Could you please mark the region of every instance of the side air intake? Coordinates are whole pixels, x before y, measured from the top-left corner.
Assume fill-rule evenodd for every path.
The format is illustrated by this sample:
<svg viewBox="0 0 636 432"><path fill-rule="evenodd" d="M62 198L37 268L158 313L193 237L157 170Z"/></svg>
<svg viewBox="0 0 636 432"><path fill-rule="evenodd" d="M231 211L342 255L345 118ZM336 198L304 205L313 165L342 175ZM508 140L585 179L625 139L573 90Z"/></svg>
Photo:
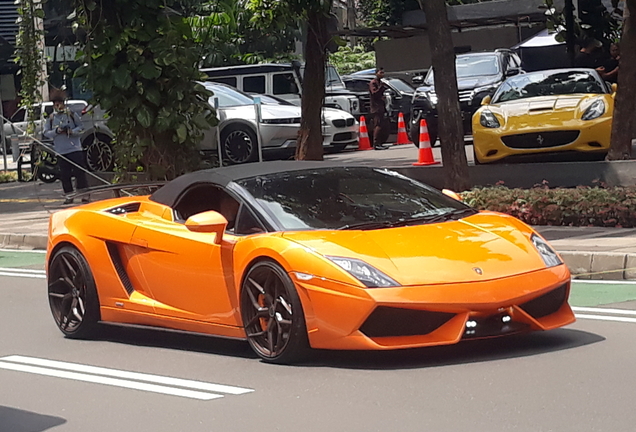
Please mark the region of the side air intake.
<svg viewBox="0 0 636 432"><path fill-rule="evenodd" d="M544 317L554 313L558 311L566 300L568 284L565 284L539 297L522 304L520 306L523 310L536 319Z"/></svg>
<svg viewBox="0 0 636 432"><path fill-rule="evenodd" d="M106 242L107 248L112 262L117 273L119 278L127 292L130 296L134 291L134 289L129 277L126 272L119 251L117 244L113 242Z"/></svg>
<svg viewBox="0 0 636 432"><path fill-rule="evenodd" d="M430 333L437 329L450 320L455 314L449 313L387 307L383 306L378 306L371 314L360 328L360 331L370 338L381 337L391 337L408 336L425 335Z"/></svg>
<svg viewBox="0 0 636 432"><path fill-rule="evenodd" d="M140 203L136 202L132 203L130 203L120 206L106 210L108 212L117 215L121 215L129 213L133 213L138 211L140 207Z"/></svg>

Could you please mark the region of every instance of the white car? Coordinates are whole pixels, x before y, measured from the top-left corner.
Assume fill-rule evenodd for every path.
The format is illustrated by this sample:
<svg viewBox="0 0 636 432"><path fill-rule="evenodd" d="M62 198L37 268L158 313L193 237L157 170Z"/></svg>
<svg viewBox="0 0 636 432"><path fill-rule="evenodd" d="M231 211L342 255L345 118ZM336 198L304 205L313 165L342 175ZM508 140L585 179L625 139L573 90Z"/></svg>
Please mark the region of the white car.
<svg viewBox="0 0 636 432"><path fill-rule="evenodd" d="M114 162L114 153L111 145L113 134L107 126L104 112L98 108L93 107L83 100L68 100L66 105L70 110L79 114L85 130L81 137L82 146L86 152L87 164L92 171L107 171L113 168ZM4 124L4 129L7 148L12 149L16 147L29 146L31 140L25 138L25 132L27 128L26 113L26 107L21 107L13 114L8 122ZM43 102L35 107L35 117L39 120L35 121L36 130L34 135L37 139L45 141L42 137L42 124L53 111L53 102Z"/></svg>
<svg viewBox="0 0 636 432"><path fill-rule="evenodd" d="M220 121L218 127L208 130L200 144L200 149L204 152L218 151L216 135L220 135L221 151L224 159L234 165L258 160L258 152L257 129L260 134L260 139L263 152L274 150L295 148L298 134L300 128L301 108L293 104L271 103L262 100L261 111L261 122L257 125L253 97L224 84L207 82L202 84L215 94L208 100L212 106L217 106L217 115ZM342 149L348 144L357 142L357 123L352 115L340 110L325 108L324 145ZM339 125L342 121L343 127L334 126L334 122Z"/></svg>

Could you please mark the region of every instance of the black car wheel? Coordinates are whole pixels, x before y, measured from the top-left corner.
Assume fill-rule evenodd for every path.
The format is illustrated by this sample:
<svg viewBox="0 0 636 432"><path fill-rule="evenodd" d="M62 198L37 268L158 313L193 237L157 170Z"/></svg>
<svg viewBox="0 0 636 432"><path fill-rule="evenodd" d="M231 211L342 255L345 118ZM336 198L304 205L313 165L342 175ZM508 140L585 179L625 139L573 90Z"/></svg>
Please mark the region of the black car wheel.
<svg viewBox="0 0 636 432"><path fill-rule="evenodd" d="M53 183L58 179L57 175L54 173L50 172L40 169L36 169L37 173L37 178L41 181L48 184Z"/></svg>
<svg viewBox="0 0 636 432"><path fill-rule="evenodd" d="M299 361L308 353L309 346L303 310L297 293L293 283L285 271L277 264L271 261L260 261L251 267L244 279L241 292L241 313L246 334L250 345L257 355L267 362L284 364Z"/></svg>
<svg viewBox="0 0 636 432"><path fill-rule="evenodd" d="M69 338L87 338L92 336L96 333L100 316L99 303L94 278L87 262L83 255L75 247L65 246L56 252L49 265L48 280L48 292L49 302L52 314L58 327Z"/></svg>
<svg viewBox="0 0 636 432"><path fill-rule="evenodd" d="M239 125L232 125L224 129L221 134L222 152L224 159L231 164L238 164L255 161L257 157L258 146L256 134L247 126Z"/></svg>
<svg viewBox="0 0 636 432"><path fill-rule="evenodd" d="M88 168L92 171L109 171L113 169L114 165L114 153L111 144L111 138L103 134L92 134L85 139L83 145L86 151L86 160Z"/></svg>

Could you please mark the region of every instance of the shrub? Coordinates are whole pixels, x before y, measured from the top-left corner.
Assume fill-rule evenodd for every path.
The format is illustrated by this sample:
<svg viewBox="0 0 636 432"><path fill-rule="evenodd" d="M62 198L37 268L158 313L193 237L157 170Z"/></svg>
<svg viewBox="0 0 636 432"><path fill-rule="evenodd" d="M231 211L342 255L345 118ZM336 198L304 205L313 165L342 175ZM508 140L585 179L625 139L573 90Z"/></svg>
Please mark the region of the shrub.
<svg viewBox="0 0 636 432"><path fill-rule="evenodd" d="M503 186L476 188L461 194L465 203L478 209L495 211L510 214L531 225L580 226L617 227L636 227L636 187L593 187L559 188L549 189L546 184L530 189L513 189Z"/></svg>

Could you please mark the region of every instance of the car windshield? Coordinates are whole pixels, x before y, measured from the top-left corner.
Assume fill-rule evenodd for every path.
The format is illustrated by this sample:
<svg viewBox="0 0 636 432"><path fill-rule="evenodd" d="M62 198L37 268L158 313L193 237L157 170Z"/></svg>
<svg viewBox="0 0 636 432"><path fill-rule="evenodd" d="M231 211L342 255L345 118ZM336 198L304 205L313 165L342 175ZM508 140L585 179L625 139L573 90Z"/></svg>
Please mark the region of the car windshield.
<svg viewBox="0 0 636 432"><path fill-rule="evenodd" d="M444 215L467 211L472 214L470 207L450 198L436 190L392 171L359 167L336 167L323 169L278 173L241 180L236 182L248 191L265 211L278 221L284 230L296 230L376 228L407 225L411 223L425 223Z"/></svg>
<svg viewBox="0 0 636 432"><path fill-rule="evenodd" d="M525 74L510 78L504 82L495 94L493 98L493 103L497 103L528 98L542 96L564 95L573 94L602 94L606 92L602 83L594 76L590 73L585 71L552 71L550 72L538 72Z"/></svg>
<svg viewBox="0 0 636 432"><path fill-rule="evenodd" d="M498 57L492 54L487 54L483 55L470 55L458 56L456 59L456 70L458 79L482 76L491 76L498 75L500 72ZM424 83L428 85L433 85L434 81L434 75L433 68L430 68Z"/></svg>
<svg viewBox="0 0 636 432"><path fill-rule="evenodd" d="M396 78L388 78L389 83L396 89L401 92L404 93L414 93L414 88L412 87L404 81L400 79Z"/></svg>
<svg viewBox="0 0 636 432"><path fill-rule="evenodd" d="M254 104L252 97L244 93L232 88L221 85L207 85L205 86L215 94L209 99L209 103L214 107L214 98L217 98L219 103L219 107L223 108L228 107L250 105Z"/></svg>

